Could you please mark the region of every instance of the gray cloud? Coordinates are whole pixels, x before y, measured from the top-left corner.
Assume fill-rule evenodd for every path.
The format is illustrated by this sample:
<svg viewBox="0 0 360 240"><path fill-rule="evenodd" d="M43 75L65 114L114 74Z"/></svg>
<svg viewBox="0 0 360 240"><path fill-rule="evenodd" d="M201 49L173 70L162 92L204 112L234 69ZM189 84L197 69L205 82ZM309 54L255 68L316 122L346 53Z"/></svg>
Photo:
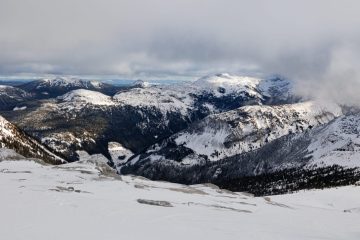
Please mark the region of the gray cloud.
<svg viewBox="0 0 360 240"><path fill-rule="evenodd" d="M266 75L276 73L282 74L297 81L299 92L303 94L312 94L314 87L327 89L318 95L328 95L334 87L333 93L339 101L346 101L335 91L347 84L358 87L360 49L360 20L358 13L360 2L356 0L306 0L302 1L288 0L255 0L251 1L231 0L102 0L0 0L0 74L16 74L27 73L36 74L115 75L128 78L195 78L201 75L222 71L243 74L255 74ZM354 87L344 91L353 95Z"/></svg>

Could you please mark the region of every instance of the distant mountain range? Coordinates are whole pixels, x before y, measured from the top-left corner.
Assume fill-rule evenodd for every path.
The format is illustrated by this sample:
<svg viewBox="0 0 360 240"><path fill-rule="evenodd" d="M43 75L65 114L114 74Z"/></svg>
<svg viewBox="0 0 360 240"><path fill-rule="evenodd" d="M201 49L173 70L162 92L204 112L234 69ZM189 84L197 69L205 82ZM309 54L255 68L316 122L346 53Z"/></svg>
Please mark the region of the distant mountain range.
<svg viewBox="0 0 360 240"><path fill-rule="evenodd" d="M280 193L303 188L348 184L359 179L360 156L358 150L360 143L358 124L360 114L357 109L341 106L333 103L301 98L295 95L292 83L285 78L275 77L263 79L222 73L204 77L194 82L165 85L155 85L142 81L137 81L132 86L120 87L96 81L59 77L34 81L14 87L4 86L0 88L0 106L1 114L44 148L66 161L76 161L80 159L79 151L85 151L91 154L102 154L108 159L108 163L120 173L141 175L153 179L172 181L182 183L195 183L212 182L233 190L241 190L262 194Z"/></svg>
<svg viewBox="0 0 360 240"><path fill-rule="evenodd" d="M17 87L34 95L35 95L39 98L50 98L59 96L64 94L70 91L78 89L86 89L100 92L111 95L114 94L122 88L116 87L112 85L93 80L84 80L75 78L61 77L57 77L55 78L50 78L42 79L23 84Z"/></svg>

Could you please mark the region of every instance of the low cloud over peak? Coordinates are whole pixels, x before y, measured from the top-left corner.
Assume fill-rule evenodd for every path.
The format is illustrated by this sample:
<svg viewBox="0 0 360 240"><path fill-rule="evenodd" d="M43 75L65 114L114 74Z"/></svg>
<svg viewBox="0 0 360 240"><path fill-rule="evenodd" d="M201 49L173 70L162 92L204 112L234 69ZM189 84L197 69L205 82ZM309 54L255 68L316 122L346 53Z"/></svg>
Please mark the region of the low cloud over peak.
<svg viewBox="0 0 360 240"><path fill-rule="evenodd" d="M278 73L296 80L300 93L311 94L313 88L327 88L321 95L337 95L338 87L353 86L343 91L352 97L354 89L359 85L360 29L360 18L358 17L359 1L353 0L336 1L332 0L299 1L277 0L270 1L262 0L249 1L229 0L225 1L213 0L149 0L145 1L129 0L65 0L61 1L49 0L1 0L0 5L0 74L4 75L25 73L38 74L78 74L115 75L128 78L193 78L214 72L227 71L242 74L260 74L267 75ZM344 97L337 96L338 101L344 101Z"/></svg>

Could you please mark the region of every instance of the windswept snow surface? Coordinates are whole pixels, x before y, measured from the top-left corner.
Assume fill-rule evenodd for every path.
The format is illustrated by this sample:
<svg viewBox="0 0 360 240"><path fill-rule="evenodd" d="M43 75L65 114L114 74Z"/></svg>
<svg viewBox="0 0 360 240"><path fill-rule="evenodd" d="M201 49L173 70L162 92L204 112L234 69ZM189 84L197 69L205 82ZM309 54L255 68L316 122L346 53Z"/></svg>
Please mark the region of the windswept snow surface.
<svg viewBox="0 0 360 240"><path fill-rule="evenodd" d="M217 239L248 239L293 239L335 239L358 240L360 236L360 186L350 186L333 189L300 192L296 194L266 197L253 197L249 195L221 190L211 185L196 185L190 186L161 182L154 182L138 177L114 175L108 167L102 163L90 162L80 162L56 166L45 165L31 161L0 161L0 188L1 194L0 203L0 230L2 239L11 240L34 239L38 240L59 239L104 239L108 240L117 239L180 239Z"/></svg>

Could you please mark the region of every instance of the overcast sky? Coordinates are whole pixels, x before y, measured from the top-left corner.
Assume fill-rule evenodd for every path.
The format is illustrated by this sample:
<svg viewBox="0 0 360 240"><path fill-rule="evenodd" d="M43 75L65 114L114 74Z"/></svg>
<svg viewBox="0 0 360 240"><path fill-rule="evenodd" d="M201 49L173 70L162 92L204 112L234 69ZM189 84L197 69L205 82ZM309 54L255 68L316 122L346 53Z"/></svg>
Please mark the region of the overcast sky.
<svg viewBox="0 0 360 240"><path fill-rule="evenodd" d="M355 85L360 67L360 0L251 0L247 1L235 0L0 0L0 75L37 74L112 75L130 79L143 78L193 78L215 72L258 75L280 74L295 79L304 79L304 86L316 78L318 83L325 84L320 79L335 79L346 75Z"/></svg>

